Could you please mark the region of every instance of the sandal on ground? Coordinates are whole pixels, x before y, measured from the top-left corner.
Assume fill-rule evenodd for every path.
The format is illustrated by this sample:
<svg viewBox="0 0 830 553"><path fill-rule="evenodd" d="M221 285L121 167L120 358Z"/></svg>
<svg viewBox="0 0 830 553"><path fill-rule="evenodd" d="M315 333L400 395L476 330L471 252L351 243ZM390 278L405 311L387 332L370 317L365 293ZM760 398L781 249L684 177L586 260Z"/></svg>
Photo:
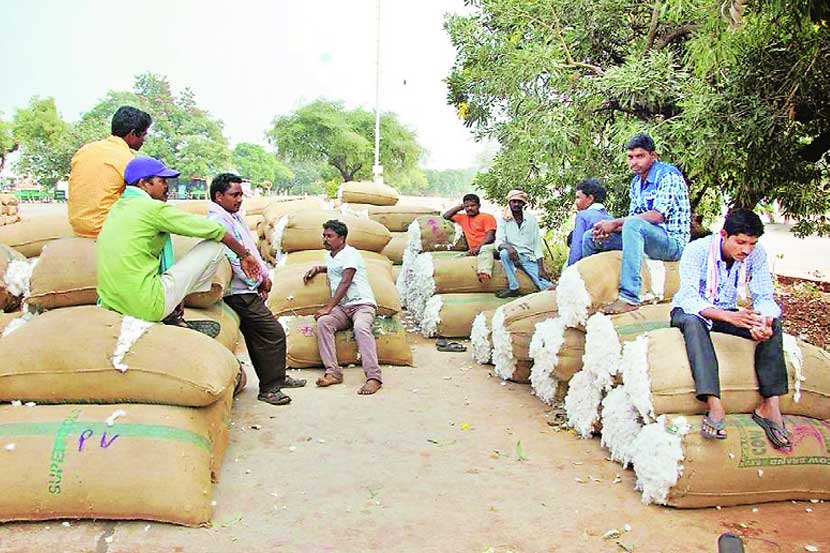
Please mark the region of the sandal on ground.
<svg viewBox="0 0 830 553"><path fill-rule="evenodd" d="M437 348L444 347L448 344L448 340L444 338L438 338L435 343L435 344Z"/></svg>
<svg viewBox="0 0 830 553"><path fill-rule="evenodd" d="M450 342L442 345L437 343L437 350L443 352L455 352L455 353L467 351L467 347L457 342Z"/></svg>
<svg viewBox="0 0 830 553"><path fill-rule="evenodd" d="M184 321L186 327L206 335L211 338L215 338L221 333L221 325L217 321L209 320L194 320L190 321Z"/></svg>
<svg viewBox="0 0 830 553"><path fill-rule="evenodd" d="M706 439L726 439L727 436L725 428L725 419L717 422L713 420L707 414L703 420L701 426L701 436Z"/></svg>
<svg viewBox="0 0 830 553"><path fill-rule="evenodd" d="M373 378L367 380L365 384L357 391L358 395L371 395L375 393L381 389L382 383L378 380ZM376 387L374 389L370 389L369 387L371 383L375 383Z"/></svg>
<svg viewBox="0 0 830 553"><path fill-rule="evenodd" d="M604 314L609 315L620 314L625 313L636 310L640 307L637 305L631 304L625 301L618 299L611 303L604 306L601 310Z"/></svg>
<svg viewBox="0 0 830 553"><path fill-rule="evenodd" d="M304 379L297 379L287 375L283 381L277 383L274 387L281 388L300 388L305 386L308 380Z"/></svg>
<svg viewBox="0 0 830 553"><path fill-rule="evenodd" d="M247 383L247 376L240 362L239 371L236 378L233 396L237 396L245 387Z"/></svg>
<svg viewBox="0 0 830 553"><path fill-rule="evenodd" d="M752 417L753 421L764 430L765 435L772 445L777 449L786 449L792 446L789 436L789 433L783 425L779 425L769 419L763 417L756 412L753 412Z"/></svg>
<svg viewBox="0 0 830 553"><path fill-rule="evenodd" d="M330 373L325 373L323 376L317 379L316 384L319 387L326 387L338 384L342 384L343 378Z"/></svg>
<svg viewBox="0 0 830 553"><path fill-rule="evenodd" d="M274 405L285 405L291 403L291 398L278 389L275 388L267 391L260 391L257 397L258 400Z"/></svg>

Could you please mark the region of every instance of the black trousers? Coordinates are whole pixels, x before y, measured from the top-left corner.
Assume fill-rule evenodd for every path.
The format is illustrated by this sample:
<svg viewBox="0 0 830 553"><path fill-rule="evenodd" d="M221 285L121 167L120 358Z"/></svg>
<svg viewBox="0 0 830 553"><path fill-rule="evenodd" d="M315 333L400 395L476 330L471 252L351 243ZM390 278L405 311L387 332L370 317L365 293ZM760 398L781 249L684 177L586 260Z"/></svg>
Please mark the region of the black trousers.
<svg viewBox="0 0 830 553"><path fill-rule="evenodd" d="M260 391L269 391L280 386L284 382L286 375L286 338L284 330L266 304L257 293L229 295L224 298L225 303L240 316L240 329L244 337L248 352L259 381Z"/></svg>
<svg viewBox="0 0 830 553"><path fill-rule="evenodd" d="M706 401L708 396L720 397L719 374L719 367L707 324L703 319L695 315L689 315L679 308L674 308L671 313L671 326L680 329L684 336L686 349L696 389L696 396L701 401ZM772 324L773 334L768 340L757 343L755 350L755 370L761 396L767 398L786 394L788 390L787 370L784 356L782 327L779 319L775 319ZM719 332L752 340L749 330L721 321L713 321L711 332Z"/></svg>

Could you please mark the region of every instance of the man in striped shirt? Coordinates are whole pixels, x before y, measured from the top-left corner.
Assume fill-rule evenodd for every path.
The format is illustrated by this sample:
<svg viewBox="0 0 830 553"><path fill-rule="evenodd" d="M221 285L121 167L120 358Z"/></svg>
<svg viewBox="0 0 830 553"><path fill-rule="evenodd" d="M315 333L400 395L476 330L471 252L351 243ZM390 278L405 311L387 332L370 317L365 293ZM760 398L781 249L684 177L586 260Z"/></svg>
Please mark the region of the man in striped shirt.
<svg viewBox="0 0 830 553"><path fill-rule="evenodd" d="M736 209L728 214L721 233L695 240L684 250L680 264L680 288L672 301L671 325L680 329L683 334L695 384L697 398L708 405L708 413L703 422L701 432L704 438L723 440L726 436L724 421L725 411L720 399L718 363L709 332L721 332L756 341L755 367L760 395L764 398L753 414L753 419L764 431L773 446L781 449L790 447L789 433L785 429L778 398L788 392L788 382L783 347L783 337L780 319L781 311L773 296L773 285L764 248L756 243L765 230L758 215L749 210ZM738 309L738 296L745 296L747 288L752 297L753 309Z"/></svg>
<svg viewBox="0 0 830 553"><path fill-rule="evenodd" d="M691 212L686 183L680 171L673 165L658 160L654 141L647 134L637 134L627 142L629 168L634 174L630 187L630 208L628 217L599 221L594 225L592 233L585 233L582 244L584 257L601 251L622 250L623 255L618 299L602 309L606 314L617 314L637 309L640 302L639 295L642 283L640 274L643 254L654 260L677 261L690 238Z"/></svg>

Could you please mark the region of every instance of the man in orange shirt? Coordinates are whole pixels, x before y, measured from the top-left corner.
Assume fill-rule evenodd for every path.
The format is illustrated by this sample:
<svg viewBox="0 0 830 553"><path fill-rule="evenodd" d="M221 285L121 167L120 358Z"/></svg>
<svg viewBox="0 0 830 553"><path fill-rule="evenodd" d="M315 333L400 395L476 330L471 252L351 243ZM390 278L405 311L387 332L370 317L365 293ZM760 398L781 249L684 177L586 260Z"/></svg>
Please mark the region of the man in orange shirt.
<svg viewBox="0 0 830 553"><path fill-rule="evenodd" d="M96 239L112 206L120 197L125 188L124 172L127 164L135 157L134 152L142 147L152 121L150 115L143 111L129 106L121 106L111 119L111 137L84 145L73 155L70 166L68 205L69 221L75 233L79 236Z"/></svg>
<svg viewBox="0 0 830 553"><path fill-rule="evenodd" d="M468 247L467 255L477 256L477 270L479 281L485 284L491 277L494 264L494 257L495 249L493 245L497 226L496 218L490 214L480 212L480 198L474 194L466 194L462 200L462 204L454 207L443 214L444 218L461 225ZM465 213L459 213L462 209Z"/></svg>

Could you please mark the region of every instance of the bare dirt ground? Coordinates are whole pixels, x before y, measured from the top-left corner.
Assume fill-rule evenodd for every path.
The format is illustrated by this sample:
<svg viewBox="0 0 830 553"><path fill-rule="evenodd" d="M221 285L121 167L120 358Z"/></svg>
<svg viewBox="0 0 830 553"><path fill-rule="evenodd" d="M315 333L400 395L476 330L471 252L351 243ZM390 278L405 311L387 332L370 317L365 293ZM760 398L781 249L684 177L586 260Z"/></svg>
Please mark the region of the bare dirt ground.
<svg viewBox="0 0 830 553"><path fill-rule="evenodd" d="M467 353L439 353L430 341L410 334L417 367L384 367L385 386L375 397L360 397L355 393L363 379L359 368L348 369L344 386L292 390L293 404L277 408L255 400L256 384L250 384L236 402L230 444L214 498L216 502L213 528L193 529L148 522L73 521L67 529L59 521L0 525L0 553L54 551L78 553L273 551L534 553L559 551L713 552L719 533L734 532L744 536L748 552L803 551L808 543L830 551L830 504L790 503L688 511L643 505L634 487L634 474L609 461L598 440L584 440L546 425L545 407L523 385L505 384L489 374L490 367L475 364ZM624 528L627 523L632 528L617 539L602 539L607 530ZM313 380L320 373L309 369L294 374ZM623 481L612 484L618 473Z"/></svg>

